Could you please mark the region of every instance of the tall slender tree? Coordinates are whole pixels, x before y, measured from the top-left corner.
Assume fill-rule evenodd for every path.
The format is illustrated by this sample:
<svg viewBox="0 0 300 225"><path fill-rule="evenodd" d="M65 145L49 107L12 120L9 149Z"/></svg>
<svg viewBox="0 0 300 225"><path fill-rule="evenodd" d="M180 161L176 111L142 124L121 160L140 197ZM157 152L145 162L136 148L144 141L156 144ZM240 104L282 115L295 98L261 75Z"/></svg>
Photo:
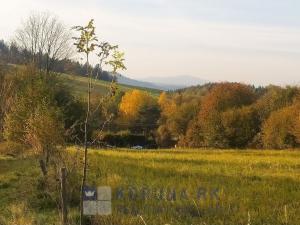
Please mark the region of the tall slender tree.
<svg viewBox="0 0 300 225"><path fill-rule="evenodd" d="M85 54L86 64L86 72L88 79L87 104L86 117L84 123L84 164L82 174L82 178L80 196L80 224L83 225L83 204L84 186L86 185L87 175L88 150L89 144L88 140L89 126L89 121L94 111L91 108L91 103L92 81L96 78L98 78L99 73L96 73L96 77L93 77L92 72L90 69L90 54L94 52L97 47L100 51L96 54L99 60L98 71L101 72L103 71L102 67L103 63L112 66L112 73L116 74L117 70L120 69L124 70L126 68L124 64L124 53L117 51L118 46L113 46L106 42L102 42L98 45L98 39L95 33L94 19L89 21L88 26L77 26L73 27L74 30L80 33L79 37L74 37L75 42L74 44L77 48L77 52ZM115 87L114 84L115 79L114 78L111 90L113 96ZM112 50L113 52L111 59L109 59ZM105 122L103 126L104 128Z"/></svg>
<svg viewBox="0 0 300 225"><path fill-rule="evenodd" d="M79 37L74 37L75 43L74 43L79 53L84 53L86 58L86 74L89 80L88 82L87 101L87 107L86 116L84 124L84 163L82 180L81 184L80 199L80 224L83 224L83 197L84 187L86 183L87 171L87 164L88 142L88 129L91 107L90 109L91 101L91 97L92 79L91 72L89 69L90 64L89 59L90 54L94 51L98 40L96 36L95 31L94 21L93 19L89 21L88 26L76 26L72 28L81 33Z"/></svg>

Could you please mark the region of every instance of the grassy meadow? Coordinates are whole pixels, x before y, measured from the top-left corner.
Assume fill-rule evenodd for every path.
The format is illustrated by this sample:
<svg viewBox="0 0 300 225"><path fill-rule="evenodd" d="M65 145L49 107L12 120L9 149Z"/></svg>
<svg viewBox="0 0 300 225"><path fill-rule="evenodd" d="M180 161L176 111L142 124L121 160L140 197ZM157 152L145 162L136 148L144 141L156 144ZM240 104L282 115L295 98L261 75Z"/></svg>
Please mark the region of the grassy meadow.
<svg viewBox="0 0 300 225"><path fill-rule="evenodd" d="M61 74L61 77L64 83L71 89L73 94L77 96L82 96L86 94L87 93L88 85L88 79L85 77L66 74ZM93 92L94 94L103 95L107 94L109 91L110 86L110 82L105 81L101 80L94 80L93 83ZM155 89L145 88L127 85L122 84L118 84L118 88L123 91L125 92L129 91L133 89L137 89L139 90L146 91L151 95L155 97L158 97L161 92L160 90Z"/></svg>
<svg viewBox="0 0 300 225"><path fill-rule="evenodd" d="M88 184L92 186L111 186L113 195L113 215L90 218L97 224L114 224L123 225L132 224L163 225L168 224L177 225L181 224L232 225L260 225L265 224L280 225L287 224L296 225L300 223L300 151L257 151L247 150L243 151L227 150L183 150L136 151L122 149L118 150L90 150L89 157ZM29 157L22 159L0 156L0 218L8 219L12 216L14 204L24 203L37 224L58 224L58 210L54 202L37 194L39 186L36 178L41 176L36 159ZM78 218L76 214L76 203L73 203L70 212L71 221L75 222ZM82 154L73 147L69 149L71 155ZM122 189L124 196L118 198L116 193ZM217 198L211 194L214 189L218 189ZM136 193L135 198L131 198L130 193ZM168 195L175 190L176 196ZM147 190L147 195L142 195L143 190ZM69 179L78 179L79 184L79 178L72 177Z"/></svg>

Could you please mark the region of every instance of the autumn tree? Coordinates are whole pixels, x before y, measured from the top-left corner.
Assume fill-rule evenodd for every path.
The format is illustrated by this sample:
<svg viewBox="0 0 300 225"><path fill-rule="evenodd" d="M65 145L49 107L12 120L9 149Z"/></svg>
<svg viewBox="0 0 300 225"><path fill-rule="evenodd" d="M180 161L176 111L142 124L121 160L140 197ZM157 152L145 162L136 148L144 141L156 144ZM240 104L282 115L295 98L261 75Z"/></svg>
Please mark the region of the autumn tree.
<svg viewBox="0 0 300 225"><path fill-rule="evenodd" d="M280 149L297 147L300 143L298 138L299 130L298 132L299 120L299 114L300 110L297 105L293 105L278 110L273 112L270 116L264 123L262 128L263 138L263 143L265 148L271 148Z"/></svg>
<svg viewBox="0 0 300 225"><path fill-rule="evenodd" d="M126 93L122 98L120 103L119 110L120 123L124 125L123 127L131 129L134 132L138 133L143 131L147 132L156 126L159 115L158 105L155 99L146 92L135 89Z"/></svg>
<svg viewBox="0 0 300 225"><path fill-rule="evenodd" d="M2 140L3 136L3 128L5 115L8 111L12 105L13 102L14 90L16 87L16 81L9 76L9 72L4 69L6 68L1 68L0 66L0 140Z"/></svg>
<svg viewBox="0 0 300 225"><path fill-rule="evenodd" d="M138 116L138 112L141 107L148 102L153 102L153 100L149 94L145 92L141 91L135 89L126 93L125 94L122 98L119 108L120 114L120 116L128 121L128 122L133 121L134 121L137 116Z"/></svg>
<svg viewBox="0 0 300 225"><path fill-rule="evenodd" d="M268 86L265 91L265 92L257 101L254 106L259 114L260 120L262 122L268 118L272 112L288 106L291 105L299 94L299 89L296 87L292 87L288 86L283 88L284 87L274 86Z"/></svg>
<svg viewBox="0 0 300 225"><path fill-rule="evenodd" d="M196 126L200 128L199 133L203 134L203 142L201 146L208 147L228 147L229 145L228 141L224 132L224 128L222 122L222 113L232 108L236 108L249 105L253 103L256 99L256 96L252 87L245 85L237 83L221 83L214 86L209 93L205 96L201 102L201 106L197 121L200 125Z"/></svg>
<svg viewBox="0 0 300 225"><path fill-rule="evenodd" d="M250 106L245 107L229 109L221 114L221 120L224 133L224 137L228 145L228 146L236 148L243 148L247 146L252 141L255 136L259 131L259 119L257 114L255 110Z"/></svg>
<svg viewBox="0 0 300 225"><path fill-rule="evenodd" d="M197 116L190 121L188 125L187 130L183 138L180 139L178 143L179 145L179 146L191 148L204 146L203 145L204 141L204 135L200 126Z"/></svg>
<svg viewBox="0 0 300 225"><path fill-rule="evenodd" d="M55 99L56 86L55 85L56 81L54 77L43 77L43 73L37 72L34 68L29 66L25 70L21 72L20 76L22 76L20 83L18 87L18 93L14 99L14 103L8 113L6 113L5 121L4 126L4 131L5 139L11 141L19 143L25 143L25 134L26 122L34 112L37 107L42 104L54 105L56 104Z"/></svg>
<svg viewBox="0 0 300 225"><path fill-rule="evenodd" d="M171 133L167 127L168 126L162 125L160 125L157 130L156 133L155 140L159 147L167 148L169 147L173 147L176 143L177 142L173 140Z"/></svg>
<svg viewBox="0 0 300 225"><path fill-rule="evenodd" d="M47 105L41 104L35 109L33 113L26 122L25 133L25 142L31 146L35 152L44 163L43 173L46 175L47 171L45 170L48 166L50 158L55 158L57 155L58 148L64 144L64 124L62 119L60 110L54 106L50 107Z"/></svg>
<svg viewBox="0 0 300 225"><path fill-rule="evenodd" d="M158 101L161 111L161 116L159 122L159 128L157 131L157 140L165 146L166 142L171 144L169 147L173 145L179 141L183 138L186 132L188 125L193 118L197 115L199 107L200 101L200 96L189 93L188 94L179 92L175 93L168 93L163 92L160 96ZM172 139L167 141L166 137Z"/></svg>
<svg viewBox="0 0 300 225"><path fill-rule="evenodd" d="M293 132L296 138L298 143L300 143L300 111L299 109L298 115L296 115L294 128L292 129L294 129Z"/></svg>
<svg viewBox="0 0 300 225"><path fill-rule="evenodd" d="M64 84L61 84L56 76L50 73L47 77L43 72L38 71L33 67L28 66L17 70L16 74L18 79L17 84L14 88L13 100L10 109L6 112L4 122L4 137L7 141L19 144L25 147L30 147L34 149L37 156L42 161L43 167L42 172L44 173L50 159L56 157L54 153L56 152L58 146L62 144L65 140L65 135L76 127L74 123L81 117L80 112L80 108L75 100L71 96ZM78 110L75 114L73 111L74 109Z"/></svg>

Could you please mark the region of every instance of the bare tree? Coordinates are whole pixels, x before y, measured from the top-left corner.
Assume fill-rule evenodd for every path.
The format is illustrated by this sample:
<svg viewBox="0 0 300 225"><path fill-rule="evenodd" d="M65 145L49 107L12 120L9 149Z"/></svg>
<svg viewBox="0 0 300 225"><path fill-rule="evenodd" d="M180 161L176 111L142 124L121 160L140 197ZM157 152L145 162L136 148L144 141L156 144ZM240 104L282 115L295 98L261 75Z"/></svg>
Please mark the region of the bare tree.
<svg viewBox="0 0 300 225"><path fill-rule="evenodd" d="M44 69L48 72L52 69L56 60L67 58L72 54L71 41L72 36L70 31L63 23L58 20L58 18L48 13L33 13L25 20L20 28L16 32L15 41L20 48L29 52L31 57L31 62L37 65L40 69Z"/></svg>

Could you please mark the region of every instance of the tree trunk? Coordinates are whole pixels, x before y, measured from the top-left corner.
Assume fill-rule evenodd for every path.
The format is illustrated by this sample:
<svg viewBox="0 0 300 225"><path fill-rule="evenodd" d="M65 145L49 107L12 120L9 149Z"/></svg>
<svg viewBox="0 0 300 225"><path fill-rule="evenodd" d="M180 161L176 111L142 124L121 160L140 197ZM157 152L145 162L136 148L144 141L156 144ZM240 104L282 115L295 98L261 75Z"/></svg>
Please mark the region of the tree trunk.
<svg viewBox="0 0 300 225"><path fill-rule="evenodd" d="M39 162L41 170L44 176L48 175L47 174L47 170L46 166L45 161L41 159Z"/></svg>
<svg viewBox="0 0 300 225"><path fill-rule="evenodd" d="M80 225L83 225L83 201L84 191L84 187L86 183L87 171L87 165L88 147L88 127L90 110L90 106L91 88L91 82L92 82L90 73L89 72L89 65L88 54L87 57L87 74L89 78L88 88L87 105L87 112L85 121L84 126L85 135L84 136L84 161L83 174L81 186L80 201Z"/></svg>
<svg viewBox="0 0 300 225"><path fill-rule="evenodd" d="M61 201L62 219L62 225L67 225L68 221L67 201L67 195L66 178L66 168L61 168Z"/></svg>

